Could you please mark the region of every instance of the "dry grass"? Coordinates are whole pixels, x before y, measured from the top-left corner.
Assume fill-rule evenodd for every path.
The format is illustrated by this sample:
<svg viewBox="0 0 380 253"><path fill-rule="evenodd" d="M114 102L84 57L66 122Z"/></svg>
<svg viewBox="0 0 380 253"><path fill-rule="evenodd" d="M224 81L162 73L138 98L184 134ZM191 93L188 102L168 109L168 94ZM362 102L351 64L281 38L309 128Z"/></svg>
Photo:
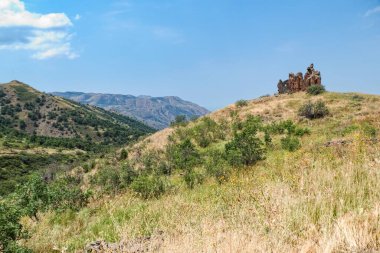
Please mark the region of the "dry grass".
<svg viewBox="0 0 380 253"><path fill-rule="evenodd" d="M279 109L281 118L291 118L312 129L312 134L302 138L303 148L292 154L281 150L274 150L268 153L267 159L250 168L235 172L229 181L221 186L211 179L193 190L189 190L176 178L171 179L176 187L159 199L143 200L128 192L119 196L93 200L89 206L78 213L69 212L61 214L50 213L43 215L39 224L25 219L25 226L30 229L33 235L25 244L38 252L54 252L54 248L62 250L66 248L68 252L80 252L87 243L100 239L112 242L125 242L140 237L152 236L150 242L155 245L159 244L159 248L150 252L370 252L380 250L380 230L379 226L380 198L380 148L379 142L372 142L360 131L349 132L342 137L342 132L351 125L369 122L378 129L380 128L379 110L380 100L374 100L374 96L361 95L365 98L359 105L351 99L353 94L338 94L330 93L317 97L326 101L333 114L328 118L315 121L303 121L297 118L296 113L299 104L308 98L305 94L265 98L250 102L248 106L242 108L239 116L244 117L250 113L264 113L269 117L276 118ZM164 146L166 136L171 129L157 134L157 141L153 135L146 146L153 145L156 149ZM352 140L351 144L325 147L323 143L335 138L344 138ZM233 105L210 116L217 118L222 118L233 109ZM163 233L163 241L157 242L162 238L154 236Z"/></svg>

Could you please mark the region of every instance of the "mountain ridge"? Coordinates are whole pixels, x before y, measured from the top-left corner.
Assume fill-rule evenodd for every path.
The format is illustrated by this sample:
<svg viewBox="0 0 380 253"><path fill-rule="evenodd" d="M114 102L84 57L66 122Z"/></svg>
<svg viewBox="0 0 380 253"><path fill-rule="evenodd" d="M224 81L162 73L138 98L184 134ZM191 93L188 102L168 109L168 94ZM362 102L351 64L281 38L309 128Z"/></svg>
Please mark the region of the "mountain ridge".
<svg viewBox="0 0 380 253"><path fill-rule="evenodd" d="M67 92L52 92L51 94L73 100L80 103L93 105L131 117L135 118L156 129L162 129L170 125L177 115L185 115L188 119L205 115L211 111L192 102L184 100L177 96L154 97L145 95L136 96L119 94L97 93L90 93L69 91Z"/></svg>

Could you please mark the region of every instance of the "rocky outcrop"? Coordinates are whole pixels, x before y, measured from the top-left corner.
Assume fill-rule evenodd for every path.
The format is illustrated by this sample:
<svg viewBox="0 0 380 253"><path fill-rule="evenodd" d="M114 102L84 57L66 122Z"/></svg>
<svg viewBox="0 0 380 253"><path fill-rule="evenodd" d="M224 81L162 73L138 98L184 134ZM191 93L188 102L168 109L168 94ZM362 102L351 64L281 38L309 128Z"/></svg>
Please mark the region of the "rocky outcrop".
<svg viewBox="0 0 380 253"><path fill-rule="evenodd" d="M298 74L290 73L289 75L289 79L285 81L280 80L278 84L278 94L291 93L303 91L306 91L309 86L314 85L322 85L321 80L321 76L320 71L315 70L313 64L311 64L307 69L307 71L304 76L301 72L297 73Z"/></svg>

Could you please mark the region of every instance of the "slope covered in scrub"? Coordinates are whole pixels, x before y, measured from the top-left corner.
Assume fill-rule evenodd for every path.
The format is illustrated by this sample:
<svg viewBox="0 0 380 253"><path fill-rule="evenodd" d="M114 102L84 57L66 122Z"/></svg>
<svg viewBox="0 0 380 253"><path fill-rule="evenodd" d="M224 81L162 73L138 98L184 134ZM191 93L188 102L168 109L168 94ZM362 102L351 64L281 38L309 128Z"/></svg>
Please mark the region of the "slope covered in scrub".
<svg viewBox="0 0 380 253"><path fill-rule="evenodd" d="M81 251L91 242L99 240L113 244L109 247L143 248L148 252L269 252L329 252L379 250L380 246L378 221L380 198L380 147L378 139L380 124L380 96L346 93L325 93L316 97L303 93L264 97L242 104L229 106L198 120L156 133L132 146L128 146L116 153L97 159L93 166L84 165L75 169L75 175L81 178L82 188L92 190L88 205L78 210L58 212L52 210L39 213L39 221L24 217L22 222L32 238L19 242L37 252L43 252L66 249L70 252ZM318 112L322 112L320 117L307 117Z"/></svg>

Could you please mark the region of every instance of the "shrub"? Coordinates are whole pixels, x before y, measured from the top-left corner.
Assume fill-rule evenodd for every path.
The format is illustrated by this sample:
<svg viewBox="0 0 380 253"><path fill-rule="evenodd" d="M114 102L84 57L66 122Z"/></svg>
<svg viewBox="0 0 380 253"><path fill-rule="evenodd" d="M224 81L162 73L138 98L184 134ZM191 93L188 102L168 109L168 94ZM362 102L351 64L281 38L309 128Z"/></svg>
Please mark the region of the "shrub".
<svg viewBox="0 0 380 253"><path fill-rule="evenodd" d="M318 95L324 93L326 91L324 86L322 85L310 85L312 86L308 87L307 92L308 94L313 95Z"/></svg>
<svg viewBox="0 0 380 253"><path fill-rule="evenodd" d="M196 149L194 145L190 140L191 139L185 139L185 140L177 144L169 144L167 147L167 156L170 166L176 169L184 170L188 170L192 168L199 163L200 157L200 156Z"/></svg>
<svg viewBox="0 0 380 253"><path fill-rule="evenodd" d="M72 210L77 211L81 208L87 205L88 199L90 196L90 192L83 192L80 188L79 182L74 182L71 177L67 177L55 181L52 185L49 185L49 207L56 211L60 212L68 209Z"/></svg>
<svg viewBox="0 0 380 253"><path fill-rule="evenodd" d="M152 198L156 198L165 193L167 186L164 180L160 177L159 177L152 175L141 175L135 179L131 185L131 189L137 193L140 196L145 199Z"/></svg>
<svg viewBox="0 0 380 253"><path fill-rule="evenodd" d="M305 104L299 109L299 115L305 117L309 119L313 119L322 118L329 114L329 111L327 107L324 102L319 100L320 101L318 101L314 103L310 101L309 101Z"/></svg>
<svg viewBox="0 0 380 253"><path fill-rule="evenodd" d="M219 139L223 139L223 134L217 122L208 117L204 117L193 129L193 134L195 142L201 147L204 148L208 146L213 142L214 142Z"/></svg>
<svg viewBox="0 0 380 253"><path fill-rule="evenodd" d="M297 150L301 147L299 139L297 137L288 135L288 136L282 139L281 140L282 148L291 152L293 152Z"/></svg>
<svg viewBox="0 0 380 253"><path fill-rule="evenodd" d="M102 168L95 176L93 180L97 185L101 186L103 191L110 193L116 193L120 191L123 187L120 173L116 168L110 167L105 167L107 168Z"/></svg>
<svg viewBox="0 0 380 253"><path fill-rule="evenodd" d="M122 149L120 155L120 160L126 160L128 157L128 152L124 149Z"/></svg>
<svg viewBox="0 0 380 253"><path fill-rule="evenodd" d="M246 100L240 99L242 100L239 100L235 102L235 106L241 108L239 107L244 107L248 105L248 101Z"/></svg>
<svg viewBox="0 0 380 253"><path fill-rule="evenodd" d="M16 200L18 206L22 207L23 214L35 219L38 220L37 215L38 211L46 210L49 203L49 199L47 183L38 175L34 175L27 181L21 186L16 189Z"/></svg>
<svg viewBox="0 0 380 253"><path fill-rule="evenodd" d="M204 179L204 177L203 173L197 171L193 169L186 171L186 173L184 175L184 179L187 185L190 189L193 189L195 185L202 184Z"/></svg>
<svg viewBox="0 0 380 253"><path fill-rule="evenodd" d="M229 177L230 177L231 169L229 165L228 165L223 152L216 150L211 150L208 154L207 158L205 160L205 167L207 172L210 176L214 177L216 181L220 184L224 182L228 181Z"/></svg>
<svg viewBox="0 0 380 253"><path fill-rule="evenodd" d="M19 252L17 253L32 252L29 250L21 247L17 245L17 240L24 239L27 235L19 221L23 213L15 206L9 205L0 201L0 251L6 253Z"/></svg>
<svg viewBox="0 0 380 253"><path fill-rule="evenodd" d="M376 138L377 134L377 129L369 123L366 122L363 126L363 133L370 138Z"/></svg>
<svg viewBox="0 0 380 253"><path fill-rule="evenodd" d="M228 143L226 144L225 148L226 156L231 165L236 166L247 165L245 166L251 165L264 158L265 149L264 149L262 141L256 136L258 131L261 126L261 119L254 117L250 117L242 126L242 131L235 131L233 139Z"/></svg>
<svg viewBox="0 0 380 253"><path fill-rule="evenodd" d="M174 127L177 126L185 126L187 123L188 122L186 116L184 115L177 115L175 118L175 120L171 122L170 126Z"/></svg>

